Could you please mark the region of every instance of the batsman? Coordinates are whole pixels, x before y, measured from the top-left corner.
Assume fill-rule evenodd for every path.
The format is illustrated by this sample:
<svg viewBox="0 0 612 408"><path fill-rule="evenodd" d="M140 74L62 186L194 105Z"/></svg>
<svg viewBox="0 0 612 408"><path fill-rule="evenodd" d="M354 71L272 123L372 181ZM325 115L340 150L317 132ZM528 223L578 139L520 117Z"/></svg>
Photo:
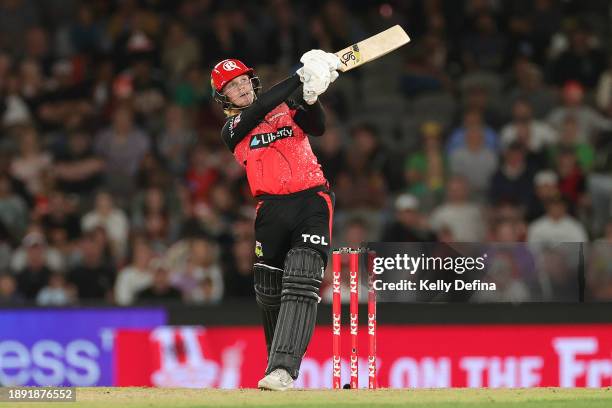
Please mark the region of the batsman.
<svg viewBox="0 0 612 408"><path fill-rule="evenodd" d="M222 130L222 139L240 164L245 168L251 192L257 201L255 227L255 251L257 259L254 265L254 285L257 303L261 309L268 356L268 364L264 376L257 384L261 390L284 390L292 388L315 327L320 288L330 249L334 196L309 143L308 136L322 136L325 130L324 112L318 98L337 77L341 62L336 55L319 50L310 50L299 59L304 64L296 73L262 93L260 82L253 69L236 59L227 59L215 64L211 79L215 100L222 104L227 120Z"/></svg>

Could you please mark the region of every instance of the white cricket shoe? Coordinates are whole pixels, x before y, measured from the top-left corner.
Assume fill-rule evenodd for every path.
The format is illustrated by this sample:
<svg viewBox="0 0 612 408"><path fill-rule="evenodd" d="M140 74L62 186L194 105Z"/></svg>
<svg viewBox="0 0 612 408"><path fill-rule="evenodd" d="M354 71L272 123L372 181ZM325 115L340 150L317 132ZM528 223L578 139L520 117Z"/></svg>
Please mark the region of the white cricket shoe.
<svg viewBox="0 0 612 408"><path fill-rule="evenodd" d="M286 370L279 367L267 375L258 382L258 388L263 390L282 391L288 390L293 388L294 384L294 380Z"/></svg>

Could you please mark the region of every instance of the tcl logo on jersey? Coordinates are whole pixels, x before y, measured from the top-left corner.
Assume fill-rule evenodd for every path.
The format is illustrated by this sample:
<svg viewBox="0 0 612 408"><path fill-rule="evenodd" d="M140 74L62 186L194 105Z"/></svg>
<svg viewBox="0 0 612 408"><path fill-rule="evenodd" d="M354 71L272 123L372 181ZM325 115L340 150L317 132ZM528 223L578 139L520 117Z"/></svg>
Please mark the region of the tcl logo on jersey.
<svg viewBox="0 0 612 408"><path fill-rule="evenodd" d="M270 144L276 140L293 136L293 129L289 126L279 128L276 132L272 132L253 135L250 144L250 149L255 149L259 148L266 147Z"/></svg>
<svg viewBox="0 0 612 408"><path fill-rule="evenodd" d="M326 241L324 236L313 235L309 234L302 234L303 242L309 242L313 244L327 246L328 244Z"/></svg>

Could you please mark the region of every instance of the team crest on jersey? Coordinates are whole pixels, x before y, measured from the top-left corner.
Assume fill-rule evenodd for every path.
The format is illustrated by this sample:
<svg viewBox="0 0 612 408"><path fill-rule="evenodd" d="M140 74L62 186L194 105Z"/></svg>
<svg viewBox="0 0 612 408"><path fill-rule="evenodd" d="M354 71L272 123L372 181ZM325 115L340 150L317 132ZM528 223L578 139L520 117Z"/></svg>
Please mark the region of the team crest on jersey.
<svg viewBox="0 0 612 408"><path fill-rule="evenodd" d="M266 147L276 140L294 136L293 135L293 129L289 126L279 128L276 132L272 132L257 134L253 135L251 139L250 145L251 149L255 149L259 148Z"/></svg>
<svg viewBox="0 0 612 408"><path fill-rule="evenodd" d="M256 240L255 247L255 253L256 257L260 258L263 257L263 250L261 242L257 241Z"/></svg>

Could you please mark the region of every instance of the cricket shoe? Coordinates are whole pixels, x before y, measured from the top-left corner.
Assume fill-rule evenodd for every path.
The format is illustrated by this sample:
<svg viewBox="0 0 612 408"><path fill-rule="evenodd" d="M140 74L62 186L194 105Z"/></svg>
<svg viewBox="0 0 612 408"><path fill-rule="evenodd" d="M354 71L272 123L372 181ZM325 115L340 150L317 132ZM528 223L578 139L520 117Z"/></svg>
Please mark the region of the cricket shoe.
<svg viewBox="0 0 612 408"><path fill-rule="evenodd" d="M294 388L294 380L286 370L281 368L277 368L258 382L258 388L264 390L283 391Z"/></svg>

